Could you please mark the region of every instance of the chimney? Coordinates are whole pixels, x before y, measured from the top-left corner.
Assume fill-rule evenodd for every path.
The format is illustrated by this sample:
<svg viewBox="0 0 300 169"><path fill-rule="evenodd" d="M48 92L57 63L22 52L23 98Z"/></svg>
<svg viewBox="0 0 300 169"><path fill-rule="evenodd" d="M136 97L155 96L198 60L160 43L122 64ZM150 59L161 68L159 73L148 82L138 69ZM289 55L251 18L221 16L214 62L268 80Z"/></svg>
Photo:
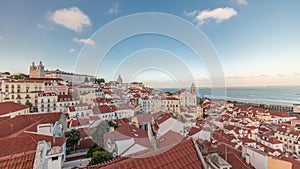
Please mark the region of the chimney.
<svg viewBox="0 0 300 169"><path fill-rule="evenodd" d="M154 150L157 149L156 140L156 139L153 134L152 130L152 126L151 123L147 123L148 127L147 128L148 137L151 144Z"/></svg>
<svg viewBox="0 0 300 169"><path fill-rule="evenodd" d="M55 144L55 140L56 142L55 137L55 136L53 134L53 144ZM53 145L52 144L52 146L53 146Z"/></svg>

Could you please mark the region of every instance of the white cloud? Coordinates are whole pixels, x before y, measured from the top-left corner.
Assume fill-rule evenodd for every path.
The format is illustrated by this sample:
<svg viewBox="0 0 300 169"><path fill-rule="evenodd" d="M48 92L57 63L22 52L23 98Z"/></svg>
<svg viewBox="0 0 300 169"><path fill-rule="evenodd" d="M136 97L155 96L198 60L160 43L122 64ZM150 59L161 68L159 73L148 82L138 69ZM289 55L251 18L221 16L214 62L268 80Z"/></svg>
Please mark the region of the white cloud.
<svg viewBox="0 0 300 169"><path fill-rule="evenodd" d="M82 44L91 45L91 46L95 45L95 41L89 38L87 39L83 39L73 38L73 40L72 38L73 42Z"/></svg>
<svg viewBox="0 0 300 169"><path fill-rule="evenodd" d="M75 7L70 7L72 8L66 8L60 9L55 11L51 14L49 19L56 23L56 24L61 25L65 27L74 31L79 32L83 31L83 28L92 24L88 16L82 12L79 8Z"/></svg>
<svg viewBox="0 0 300 169"><path fill-rule="evenodd" d="M110 8L107 12L107 14L111 15L112 14L117 14L119 11L119 3L115 3L114 2L113 7Z"/></svg>
<svg viewBox="0 0 300 169"><path fill-rule="evenodd" d="M72 53L76 50L73 48L72 48L68 50L70 51L68 52Z"/></svg>
<svg viewBox="0 0 300 169"><path fill-rule="evenodd" d="M194 17L200 12L196 10L190 12L184 11L184 13L183 14L188 17Z"/></svg>
<svg viewBox="0 0 300 169"><path fill-rule="evenodd" d="M243 5L247 5L248 4L247 0L236 0L236 3Z"/></svg>
<svg viewBox="0 0 300 169"><path fill-rule="evenodd" d="M190 17L195 17L195 21L199 24L197 25L200 26L210 21L210 20L214 20L218 23L220 23L228 19L229 19L234 16L237 15L237 11L235 9L227 7L223 8L218 8L211 10L195 11L197 10L190 12L184 12L184 15Z"/></svg>

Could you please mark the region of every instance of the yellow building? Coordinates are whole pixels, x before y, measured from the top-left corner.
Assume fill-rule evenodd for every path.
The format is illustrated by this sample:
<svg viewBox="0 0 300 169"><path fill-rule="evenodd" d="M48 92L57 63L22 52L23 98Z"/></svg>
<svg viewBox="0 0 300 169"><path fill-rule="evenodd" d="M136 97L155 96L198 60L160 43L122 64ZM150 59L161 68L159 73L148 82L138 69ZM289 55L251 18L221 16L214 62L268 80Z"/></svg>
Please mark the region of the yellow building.
<svg viewBox="0 0 300 169"><path fill-rule="evenodd" d="M21 80L17 81L9 81L5 82L2 84L1 99L4 102L12 101L13 102L21 104L25 104L28 102L32 103L33 106L37 106L37 99L38 93L44 91L44 83L43 81L29 80Z"/></svg>
<svg viewBox="0 0 300 169"><path fill-rule="evenodd" d="M152 98L152 104L153 112L164 111L162 112L170 113L174 113L175 115L179 115L180 113L180 99L173 97L167 97L161 96L163 97L156 97Z"/></svg>
<svg viewBox="0 0 300 169"><path fill-rule="evenodd" d="M285 161L271 157L272 156L268 156L268 169L292 169L292 163L287 161Z"/></svg>
<svg viewBox="0 0 300 169"><path fill-rule="evenodd" d="M81 103L85 103L91 105L93 104L93 100L97 98L96 97L95 93L83 93L79 95L80 104Z"/></svg>

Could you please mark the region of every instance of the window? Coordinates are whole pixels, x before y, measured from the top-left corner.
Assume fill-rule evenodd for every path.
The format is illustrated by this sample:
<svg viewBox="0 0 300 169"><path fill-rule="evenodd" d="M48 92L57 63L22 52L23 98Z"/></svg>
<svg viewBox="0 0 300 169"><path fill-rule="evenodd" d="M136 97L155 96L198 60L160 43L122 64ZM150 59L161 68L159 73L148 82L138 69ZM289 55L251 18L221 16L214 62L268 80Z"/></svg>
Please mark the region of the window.
<svg viewBox="0 0 300 169"><path fill-rule="evenodd" d="M52 161L58 160L58 156L54 157L52 157Z"/></svg>

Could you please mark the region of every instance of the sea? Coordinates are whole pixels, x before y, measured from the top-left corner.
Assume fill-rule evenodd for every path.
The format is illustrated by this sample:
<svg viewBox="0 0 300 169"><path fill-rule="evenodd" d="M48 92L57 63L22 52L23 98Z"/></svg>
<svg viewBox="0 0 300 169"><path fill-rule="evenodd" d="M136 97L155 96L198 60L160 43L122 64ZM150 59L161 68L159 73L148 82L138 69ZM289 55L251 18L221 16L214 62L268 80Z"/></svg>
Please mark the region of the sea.
<svg viewBox="0 0 300 169"><path fill-rule="evenodd" d="M266 87L242 88L238 87L240 88L228 88L224 89L216 88L198 88L197 90L198 96L203 98L203 97L219 99L224 99L234 101L239 101L251 103L268 104L278 105L293 106L293 104L300 104L300 87ZM177 88L161 88L157 90L160 90L166 92L174 92L180 90ZM225 95L220 96L217 94L211 94L214 93L219 93L217 92L221 90L225 91Z"/></svg>

